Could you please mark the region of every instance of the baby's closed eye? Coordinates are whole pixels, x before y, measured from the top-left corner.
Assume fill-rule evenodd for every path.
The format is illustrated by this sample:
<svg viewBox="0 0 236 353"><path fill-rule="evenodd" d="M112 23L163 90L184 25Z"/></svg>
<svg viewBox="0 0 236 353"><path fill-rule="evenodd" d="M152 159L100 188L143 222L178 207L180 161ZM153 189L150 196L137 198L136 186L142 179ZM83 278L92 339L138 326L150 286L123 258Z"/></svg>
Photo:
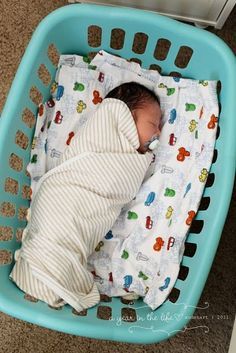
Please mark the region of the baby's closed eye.
<svg viewBox="0 0 236 353"><path fill-rule="evenodd" d="M157 124L152 122L149 122L150 124L156 128L157 126Z"/></svg>

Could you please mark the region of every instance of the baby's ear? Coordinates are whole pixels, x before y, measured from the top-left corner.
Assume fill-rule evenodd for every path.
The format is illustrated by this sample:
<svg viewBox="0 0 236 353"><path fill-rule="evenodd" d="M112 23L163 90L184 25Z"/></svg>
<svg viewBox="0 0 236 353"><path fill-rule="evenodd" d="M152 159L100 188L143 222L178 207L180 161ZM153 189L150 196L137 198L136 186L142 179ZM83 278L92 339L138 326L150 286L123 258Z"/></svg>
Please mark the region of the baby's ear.
<svg viewBox="0 0 236 353"><path fill-rule="evenodd" d="M135 123L137 123L138 117L137 118L137 113L136 109L132 109L131 111L130 109L131 114L133 117Z"/></svg>

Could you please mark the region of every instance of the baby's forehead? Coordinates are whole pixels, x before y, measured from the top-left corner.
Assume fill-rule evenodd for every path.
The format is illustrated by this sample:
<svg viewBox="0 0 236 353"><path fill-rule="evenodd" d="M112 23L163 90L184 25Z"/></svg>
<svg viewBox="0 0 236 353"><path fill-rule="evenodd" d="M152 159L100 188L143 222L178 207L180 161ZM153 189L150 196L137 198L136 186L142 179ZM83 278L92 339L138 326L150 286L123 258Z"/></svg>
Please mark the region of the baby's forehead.
<svg viewBox="0 0 236 353"><path fill-rule="evenodd" d="M161 114L161 109L159 103L156 101L151 101L151 102L142 108L153 117L157 119L160 118Z"/></svg>
<svg viewBox="0 0 236 353"><path fill-rule="evenodd" d="M155 121L155 122L160 120L162 114L161 111L159 103L157 100L153 99L146 98L145 100L140 100L136 102L136 107L132 110L136 112L135 115L143 120L149 121Z"/></svg>

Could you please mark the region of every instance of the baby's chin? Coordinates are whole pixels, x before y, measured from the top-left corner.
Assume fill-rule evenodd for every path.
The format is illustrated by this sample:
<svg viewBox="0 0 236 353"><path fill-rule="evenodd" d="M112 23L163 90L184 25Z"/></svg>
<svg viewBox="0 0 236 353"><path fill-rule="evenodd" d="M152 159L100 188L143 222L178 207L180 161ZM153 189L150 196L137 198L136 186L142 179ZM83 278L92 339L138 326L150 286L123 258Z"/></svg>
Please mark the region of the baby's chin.
<svg viewBox="0 0 236 353"><path fill-rule="evenodd" d="M148 150L148 148L142 145L140 145L140 147L136 150L141 154L145 154Z"/></svg>

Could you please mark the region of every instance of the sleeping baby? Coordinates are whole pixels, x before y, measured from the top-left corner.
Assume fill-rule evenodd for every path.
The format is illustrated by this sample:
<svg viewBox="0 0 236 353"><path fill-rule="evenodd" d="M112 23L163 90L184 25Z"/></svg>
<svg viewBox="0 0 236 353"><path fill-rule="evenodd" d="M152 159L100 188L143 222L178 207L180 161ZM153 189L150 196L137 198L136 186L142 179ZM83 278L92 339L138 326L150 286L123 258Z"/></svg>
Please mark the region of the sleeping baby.
<svg viewBox="0 0 236 353"><path fill-rule="evenodd" d="M87 259L94 251L97 245L112 227L120 213L123 206L135 197L143 181L153 157L152 150L156 147L160 133L161 112L158 99L153 92L134 82L124 84L114 89L108 94L94 114L86 123L83 128L74 138L61 157L59 165L48 172L38 182L36 191L30 207L31 211L27 226L23 232L22 247L14 253L16 262L10 276L20 289L54 307L59 307L69 303L78 312L95 305L99 302L100 296L92 274L87 269Z"/></svg>

